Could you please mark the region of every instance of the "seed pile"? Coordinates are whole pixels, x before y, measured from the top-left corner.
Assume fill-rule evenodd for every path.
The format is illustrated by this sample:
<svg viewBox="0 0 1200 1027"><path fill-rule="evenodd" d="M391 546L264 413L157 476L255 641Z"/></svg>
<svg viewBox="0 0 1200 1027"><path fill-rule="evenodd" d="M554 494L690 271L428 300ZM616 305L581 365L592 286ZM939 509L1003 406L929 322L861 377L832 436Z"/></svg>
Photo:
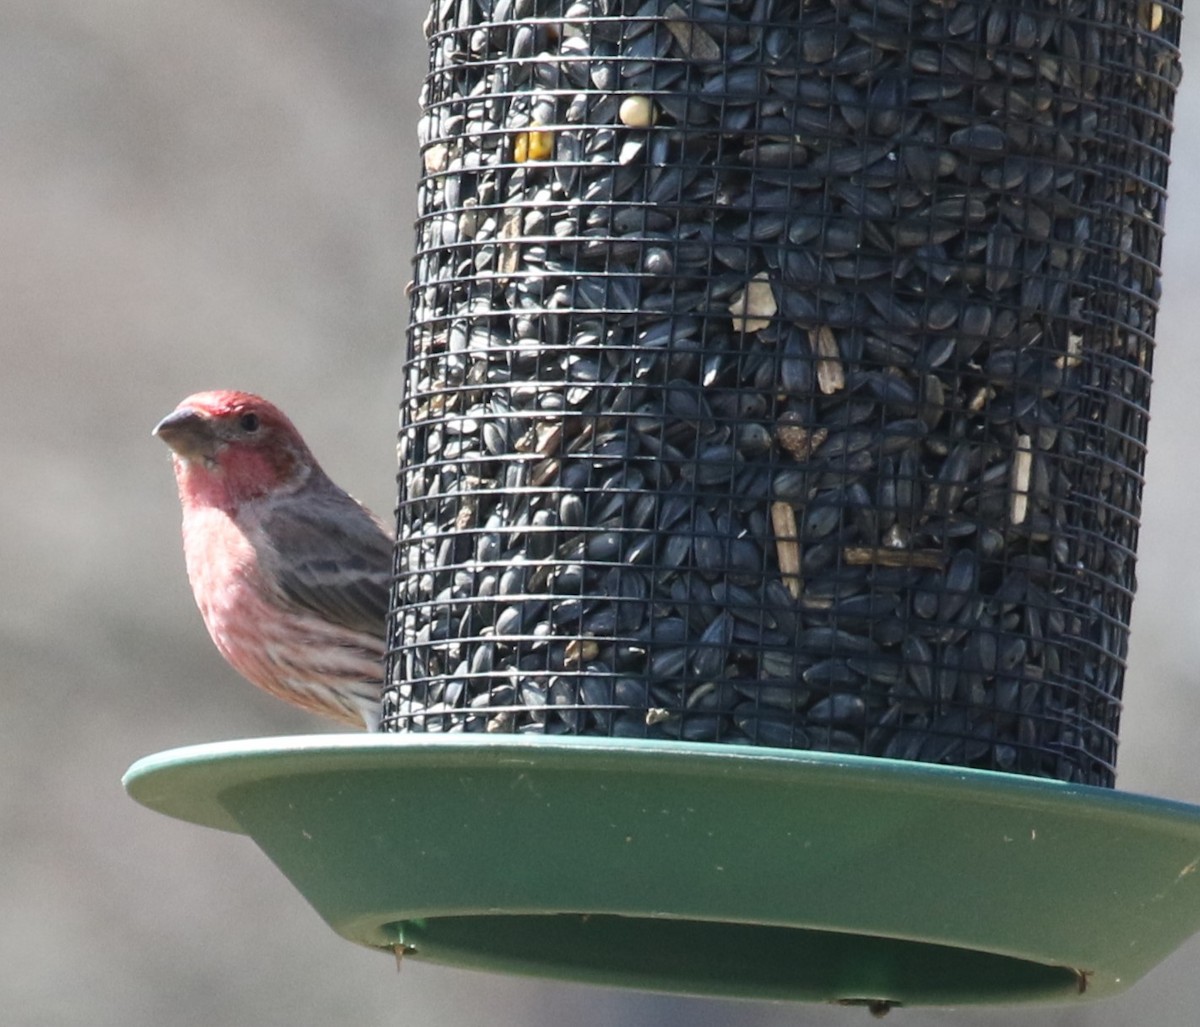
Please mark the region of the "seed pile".
<svg viewBox="0 0 1200 1027"><path fill-rule="evenodd" d="M385 725L388 730L577 733L797 747L949 763L1111 785L1134 569L1171 112L1178 75L1178 9L1148 0L926 0L435 0L427 25L432 64L424 91L418 248L402 427L397 577Z"/></svg>

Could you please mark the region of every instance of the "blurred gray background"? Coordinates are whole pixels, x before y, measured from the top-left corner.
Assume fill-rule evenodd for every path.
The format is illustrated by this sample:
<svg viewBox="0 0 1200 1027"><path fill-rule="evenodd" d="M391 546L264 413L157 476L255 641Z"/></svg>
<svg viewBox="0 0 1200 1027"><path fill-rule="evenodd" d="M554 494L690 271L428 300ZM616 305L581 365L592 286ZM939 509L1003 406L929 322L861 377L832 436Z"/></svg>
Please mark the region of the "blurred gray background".
<svg viewBox="0 0 1200 1027"><path fill-rule="evenodd" d="M393 507L394 439L416 168L416 98L425 62L421 0L0 0L0 834L0 1020L14 1025L427 1024L439 1027L588 1024L866 1024L865 1012L811 1006L712 1002L475 974L410 962L398 977L391 959L339 940L247 839L186 825L146 811L123 796L118 778L136 757L186 743L320 730L318 723L244 686L211 649L185 582L170 461L149 428L190 391L231 385L266 393L292 414L333 477L385 516ZM1200 77L1192 72L1179 96L1140 573L1120 762L1120 788L1200 802L1200 614L1196 476L1200 364L1186 348L1200 314L1194 269L1200 265ZM904 1025L1192 1025L1200 999L1197 939L1123 996L1099 1005L980 1011L899 1010L888 1019ZM1200 18L1189 23L1185 54L1200 47Z"/></svg>

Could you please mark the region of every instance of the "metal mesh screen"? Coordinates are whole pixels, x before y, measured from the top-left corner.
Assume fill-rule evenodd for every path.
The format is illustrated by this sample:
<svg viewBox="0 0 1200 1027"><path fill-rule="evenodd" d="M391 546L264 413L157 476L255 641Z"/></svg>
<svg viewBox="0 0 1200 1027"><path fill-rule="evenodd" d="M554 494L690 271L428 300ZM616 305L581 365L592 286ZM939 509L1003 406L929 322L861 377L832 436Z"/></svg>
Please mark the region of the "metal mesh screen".
<svg viewBox="0 0 1200 1027"><path fill-rule="evenodd" d="M385 710L385 730L576 733L797 747L974 766L1111 786L1134 569L1179 19L1175 6L1129 0L928 0L436 0L426 26L432 61L424 90L418 247L400 445L397 569Z"/></svg>

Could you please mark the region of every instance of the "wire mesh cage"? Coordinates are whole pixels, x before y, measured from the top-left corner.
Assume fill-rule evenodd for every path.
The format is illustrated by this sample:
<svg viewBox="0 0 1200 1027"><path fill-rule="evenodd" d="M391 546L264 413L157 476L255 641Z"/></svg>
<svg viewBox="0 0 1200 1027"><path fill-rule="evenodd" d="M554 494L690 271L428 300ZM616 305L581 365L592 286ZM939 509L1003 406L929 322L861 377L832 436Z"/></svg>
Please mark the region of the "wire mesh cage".
<svg viewBox="0 0 1200 1027"><path fill-rule="evenodd" d="M1167 3L1119 0L435 0L426 27L432 61L422 97L422 180L400 452L397 558L384 730L572 733L804 748L963 765L1111 786L1132 595L1180 11Z"/></svg>

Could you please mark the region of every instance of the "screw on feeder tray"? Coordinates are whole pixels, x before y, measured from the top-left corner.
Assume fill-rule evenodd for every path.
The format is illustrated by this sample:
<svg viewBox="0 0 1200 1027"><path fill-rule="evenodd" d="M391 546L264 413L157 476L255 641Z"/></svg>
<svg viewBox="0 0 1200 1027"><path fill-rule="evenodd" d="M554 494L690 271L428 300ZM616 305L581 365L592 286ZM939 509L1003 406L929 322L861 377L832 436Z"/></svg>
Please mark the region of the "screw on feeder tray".
<svg viewBox="0 0 1200 1027"><path fill-rule="evenodd" d="M862 1006L875 1018L883 1018L895 1007L900 1004L891 1000L868 999L839 999L837 1004L843 1006Z"/></svg>
<svg viewBox="0 0 1200 1027"><path fill-rule="evenodd" d="M395 957L396 969L398 973L402 970L405 957L415 954L417 950L415 946L409 945L402 942L397 942L391 947Z"/></svg>

